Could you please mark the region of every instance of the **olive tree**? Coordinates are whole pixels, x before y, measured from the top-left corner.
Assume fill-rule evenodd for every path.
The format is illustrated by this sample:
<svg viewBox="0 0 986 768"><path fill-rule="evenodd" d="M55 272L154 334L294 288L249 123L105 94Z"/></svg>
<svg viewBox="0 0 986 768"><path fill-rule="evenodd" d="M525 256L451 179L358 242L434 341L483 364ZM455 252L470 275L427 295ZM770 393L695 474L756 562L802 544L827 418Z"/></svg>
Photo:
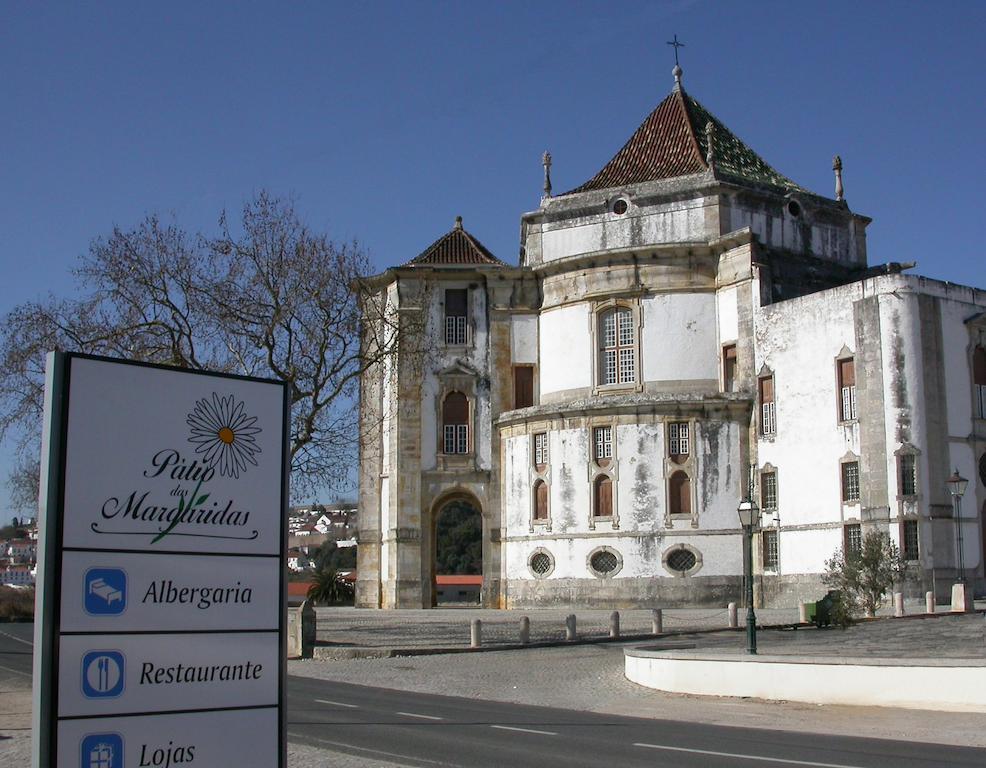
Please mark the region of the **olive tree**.
<svg viewBox="0 0 986 768"><path fill-rule="evenodd" d="M822 582L841 593L840 611L847 621L861 611L865 617L873 617L895 584L903 581L907 565L900 555L899 549L887 534L872 530L864 536L859 549L844 550L839 548L827 562Z"/></svg>

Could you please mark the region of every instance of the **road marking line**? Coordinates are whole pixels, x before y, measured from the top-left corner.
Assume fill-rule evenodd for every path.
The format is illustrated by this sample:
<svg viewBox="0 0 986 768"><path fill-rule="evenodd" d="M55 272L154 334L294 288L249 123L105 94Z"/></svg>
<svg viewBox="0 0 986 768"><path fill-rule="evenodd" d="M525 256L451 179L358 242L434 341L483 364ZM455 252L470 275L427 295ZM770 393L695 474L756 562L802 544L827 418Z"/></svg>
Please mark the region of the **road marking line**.
<svg viewBox="0 0 986 768"><path fill-rule="evenodd" d="M517 727L513 727L498 725L492 725L489 727L496 729L529 733L544 735L550 735L552 736L559 735L555 732L551 732Z"/></svg>
<svg viewBox="0 0 986 768"><path fill-rule="evenodd" d="M29 678L31 678L34 676L30 673L24 673L23 671L1 665L0 664L0 669L19 675Z"/></svg>
<svg viewBox="0 0 986 768"><path fill-rule="evenodd" d="M843 764L835 764L766 757L764 756L722 752L643 743L634 743L634 746L662 750L722 757L728 757L753 761L785 764L789 765L808 766L814 768L861 768L857 766L851 766Z"/></svg>
<svg viewBox="0 0 986 768"><path fill-rule="evenodd" d="M2 635L13 640L24 644L33 647L33 641L28 641L7 632L0 631L0 635Z"/></svg>
<svg viewBox="0 0 986 768"><path fill-rule="evenodd" d="M395 714L411 717L424 719L431 720L443 720L443 718L441 717L421 714L406 712L399 711Z"/></svg>
<svg viewBox="0 0 986 768"><path fill-rule="evenodd" d="M346 742L332 741L312 736L297 731L293 732L289 729L288 734L296 736L301 741L291 742L305 745L312 741L332 747L338 747L349 753L361 753L413 761L416 764L428 764L438 766L452 766L453 764L410 755L390 752L360 746Z"/></svg>
<svg viewBox="0 0 986 768"><path fill-rule="evenodd" d="M347 708L359 708L358 705L349 704L335 701L319 699L314 699L314 702L328 705L337 706Z"/></svg>

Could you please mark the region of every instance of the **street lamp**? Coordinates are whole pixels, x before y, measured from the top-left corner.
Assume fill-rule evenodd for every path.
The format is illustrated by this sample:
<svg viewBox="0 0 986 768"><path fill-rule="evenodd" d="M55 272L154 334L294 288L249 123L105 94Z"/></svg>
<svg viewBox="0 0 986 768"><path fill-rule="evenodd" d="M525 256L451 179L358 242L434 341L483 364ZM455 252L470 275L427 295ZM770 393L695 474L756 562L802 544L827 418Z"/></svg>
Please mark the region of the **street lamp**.
<svg viewBox="0 0 986 768"><path fill-rule="evenodd" d="M758 506L752 499L748 498L740 502L737 510L741 525L746 536L745 565L746 594L747 604L747 628L748 654L757 654L756 629L756 619L754 609L753 572L752 555L754 530L759 527L761 514Z"/></svg>
<svg viewBox="0 0 986 768"><path fill-rule="evenodd" d="M956 527L957 549L958 581L964 584L965 580L962 531L961 522L961 500L969 481L959 475L956 468L952 475L947 479L946 486L953 499L953 517Z"/></svg>

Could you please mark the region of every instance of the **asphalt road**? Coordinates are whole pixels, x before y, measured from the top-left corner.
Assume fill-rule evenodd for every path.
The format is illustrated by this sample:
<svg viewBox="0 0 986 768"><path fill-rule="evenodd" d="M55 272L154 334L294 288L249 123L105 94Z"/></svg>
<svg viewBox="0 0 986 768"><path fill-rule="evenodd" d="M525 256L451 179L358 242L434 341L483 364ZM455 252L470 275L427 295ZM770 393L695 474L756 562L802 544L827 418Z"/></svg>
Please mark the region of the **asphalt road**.
<svg viewBox="0 0 986 768"><path fill-rule="evenodd" d="M296 677L289 677L289 741L408 766L460 766L467 768L534 766L541 768L617 765L622 767L731 768L742 766L815 766L819 768L940 768L944 766L983 766L986 762L986 750L834 736L824 737L788 732L734 728L660 720L617 717L591 713L389 690Z"/></svg>
<svg viewBox="0 0 986 768"><path fill-rule="evenodd" d="M291 676L288 680L288 741L349 756L373 765L383 762L414 767L457 766L468 768L535 766L541 768L616 765L623 767L736 768L743 766L796 766L823 768L943 768L947 766L986 766L986 750L919 743L729 727L675 721L611 716L585 712L401 691ZM0 676L30 677L32 658L32 624L0 624Z"/></svg>

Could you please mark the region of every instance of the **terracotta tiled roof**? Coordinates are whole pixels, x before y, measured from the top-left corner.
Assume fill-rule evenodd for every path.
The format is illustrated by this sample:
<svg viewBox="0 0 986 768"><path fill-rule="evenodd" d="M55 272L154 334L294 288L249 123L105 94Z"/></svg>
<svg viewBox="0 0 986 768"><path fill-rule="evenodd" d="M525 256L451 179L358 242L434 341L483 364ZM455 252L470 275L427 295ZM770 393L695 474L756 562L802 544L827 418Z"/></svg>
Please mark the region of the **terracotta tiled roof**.
<svg viewBox="0 0 986 768"><path fill-rule="evenodd" d="M709 169L706 160L708 145L705 127L710 121L713 125L713 165L718 177L745 183L800 190L798 186L772 168L738 138L719 120L681 88L677 86L650 114L615 156L590 180L566 194L605 189L705 172Z"/></svg>
<svg viewBox="0 0 986 768"><path fill-rule="evenodd" d="M508 266L498 259L481 243L462 227L462 217L456 217L455 228L437 240L423 252L404 266L435 265L483 265Z"/></svg>

